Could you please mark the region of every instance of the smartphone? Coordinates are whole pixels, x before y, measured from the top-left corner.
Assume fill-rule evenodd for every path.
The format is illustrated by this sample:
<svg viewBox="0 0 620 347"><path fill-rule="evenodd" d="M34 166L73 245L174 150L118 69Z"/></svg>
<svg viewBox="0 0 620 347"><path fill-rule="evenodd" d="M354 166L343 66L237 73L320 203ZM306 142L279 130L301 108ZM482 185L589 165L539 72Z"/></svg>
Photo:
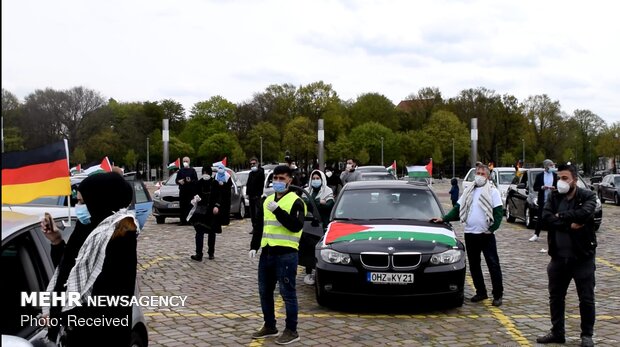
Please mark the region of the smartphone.
<svg viewBox="0 0 620 347"><path fill-rule="evenodd" d="M46 229L50 231L48 232L53 232L54 230L54 224L52 216L48 213L46 211L44 219L45 217Z"/></svg>

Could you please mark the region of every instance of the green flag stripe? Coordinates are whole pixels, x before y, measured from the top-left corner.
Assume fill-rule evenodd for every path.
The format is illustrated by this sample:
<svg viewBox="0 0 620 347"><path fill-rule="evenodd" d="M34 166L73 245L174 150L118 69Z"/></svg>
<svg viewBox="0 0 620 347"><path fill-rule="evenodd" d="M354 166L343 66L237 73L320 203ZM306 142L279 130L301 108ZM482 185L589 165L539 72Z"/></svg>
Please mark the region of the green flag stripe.
<svg viewBox="0 0 620 347"><path fill-rule="evenodd" d="M333 242L340 242L354 240L367 240L371 237L374 241L379 238L386 239L398 239L399 237L403 240L408 240L412 238L416 241L427 241L431 242L434 241L445 244L449 246L456 246L456 240L452 237L440 234L417 232L389 231L367 231L365 232L360 232L351 234L338 238Z"/></svg>

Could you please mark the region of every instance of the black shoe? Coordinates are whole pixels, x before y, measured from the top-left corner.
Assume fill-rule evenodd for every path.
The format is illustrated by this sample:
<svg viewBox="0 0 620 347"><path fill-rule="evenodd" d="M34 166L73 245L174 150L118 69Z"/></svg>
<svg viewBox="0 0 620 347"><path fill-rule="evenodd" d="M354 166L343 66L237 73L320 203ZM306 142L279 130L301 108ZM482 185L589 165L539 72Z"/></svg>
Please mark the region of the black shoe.
<svg viewBox="0 0 620 347"><path fill-rule="evenodd" d="M565 337L562 335L558 335L553 332L549 332L549 333L543 336L538 337L536 340L537 343L545 344L550 343L565 343Z"/></svg>
<svg viewBox="0 0 620 347"><path fill-rule="evenodd" d="M470 300L475 303L475 302L479 302L483 300L488 299L488 295L484 294L484 295L479 294L475 294Z"/></svg>
<svg viewBox="0 0 620 347"><path fill-rule="evenodd" d="M202 261L203 256L201 254L198 254L190 256L191 259L197 261Z"/></svg>
<svg viewBox="0 0 620 347"><path fill-rule="evenodd" d="M581 338L581 342L580 346L583 347L593 347L594 345L594 341L593 343L592 337L588 336L582 336Z"/></svg>
<svg viewBox="0 0 620 347"><path fill-rule="evenodd" d="M214 259L214 255L209 255L208 258L209 260L213 260Z"/></svg>
<svg viewBox="0 0 620 347"><path fill-rule="evenodd" d="M498 307L502 305L503 301L502 297L498 297L500 298L494 298L492 302L492 305Z"/></svg>

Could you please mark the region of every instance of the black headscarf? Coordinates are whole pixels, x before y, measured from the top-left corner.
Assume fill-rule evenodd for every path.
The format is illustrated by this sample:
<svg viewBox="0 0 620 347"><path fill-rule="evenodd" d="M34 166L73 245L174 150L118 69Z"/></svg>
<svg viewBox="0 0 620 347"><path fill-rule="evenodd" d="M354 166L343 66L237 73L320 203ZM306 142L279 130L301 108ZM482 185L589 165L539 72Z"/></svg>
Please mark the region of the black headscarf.
<svg viewBox="0 0 620 347"><path fill-rule="evenodd" d="M127 208L131 203L133 196L133 190L130 184L120 175L116 173L102 173L89 176L80 183L78 189L81 194L91 216L91 224L95 227L103 220L122 208Z"/></svg>

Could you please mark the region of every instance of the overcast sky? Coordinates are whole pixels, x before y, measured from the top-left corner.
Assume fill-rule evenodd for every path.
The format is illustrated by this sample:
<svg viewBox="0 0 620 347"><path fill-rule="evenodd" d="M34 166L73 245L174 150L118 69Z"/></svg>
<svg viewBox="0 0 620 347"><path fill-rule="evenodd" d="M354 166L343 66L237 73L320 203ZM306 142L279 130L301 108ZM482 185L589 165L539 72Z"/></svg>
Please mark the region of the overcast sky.
<svg viewBox="0 0 620 347"><path fill-rule="evenodd" d="M576 109L589 109L609 123L620 121L620 3L613 1L426 1L403 0L366 1L152 0L53 0L2 0L2 87L22 99L38 88L66 89L81 85L121 101L156 101L168 98L181 102L188 112L194 103L218 94L235 103L248 100L271 84L291 83L298 86L321 80L332 85L342 99L354 99L362 93L379 92L396 103L423 87L438 87L445 98L456 96L461 90L483 86L502 94L511 94L522 100L529 96L544 93L561 103L563 111L570 114Z"/></svg>

